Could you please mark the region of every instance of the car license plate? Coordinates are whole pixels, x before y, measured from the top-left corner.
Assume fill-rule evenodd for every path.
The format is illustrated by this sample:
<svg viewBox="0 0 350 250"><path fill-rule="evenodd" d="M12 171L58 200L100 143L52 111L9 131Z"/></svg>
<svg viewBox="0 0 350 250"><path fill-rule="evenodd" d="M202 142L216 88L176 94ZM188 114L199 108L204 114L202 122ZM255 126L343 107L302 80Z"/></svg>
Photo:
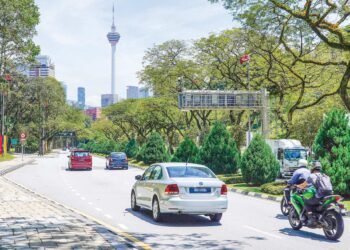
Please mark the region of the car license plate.
<svg viewBox="0 0 350 250"><path fill-rule="evenodd" d="M205 187L198 187L194 188L191 188L189 189L190 193L209 193L211 192L211 188Z"/></svg>

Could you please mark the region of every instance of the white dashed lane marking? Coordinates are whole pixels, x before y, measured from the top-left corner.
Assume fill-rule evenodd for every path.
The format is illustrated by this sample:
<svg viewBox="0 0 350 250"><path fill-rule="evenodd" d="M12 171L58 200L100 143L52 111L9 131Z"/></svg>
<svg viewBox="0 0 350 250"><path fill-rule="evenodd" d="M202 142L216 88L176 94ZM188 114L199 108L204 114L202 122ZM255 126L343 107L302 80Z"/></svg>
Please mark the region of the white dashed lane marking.
<svg viewBox="0 0 350 250"><path fill-rule="evenodd" d="M95 208L95 210L100 212L101 211L103 210L99 208Z"/></svg>
<svg viewBox="0 0 350 250"><path fill-rule="evenodd" d="M118 226L124 230L127 230L129 228L123 224L118 224Z"/></svg>
<svg viewBox="0 0 350 250"><path fill-rule="evenodd" d="M247 225L246 225L243 227L248 229L264 235L272 237L278 239L282 239L284 238L277 235L261 230Z"/></svg>
<svg viewBox="0 0 350 250"><path fill-rule="evenodd" d="M113 217L111 215L107 214L103 215L107 218L112 219Z"/></svg>

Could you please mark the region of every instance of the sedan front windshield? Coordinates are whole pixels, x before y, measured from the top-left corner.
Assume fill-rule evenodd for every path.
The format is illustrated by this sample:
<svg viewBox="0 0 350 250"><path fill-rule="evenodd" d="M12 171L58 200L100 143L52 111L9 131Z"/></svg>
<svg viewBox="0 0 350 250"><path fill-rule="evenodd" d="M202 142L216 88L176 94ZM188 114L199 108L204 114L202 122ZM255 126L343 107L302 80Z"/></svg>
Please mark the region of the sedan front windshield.
<svg viewBox="0 0 350 250"><path fill-rule="evenodd" d="M284 158L287 160L292 160L307 159L307 152L306 150L296 149L286 149L284 152Z"/></svg>
<svg viewBox="0 0 350 250"><path fill-rule="evenodd" d="M209 169L204 167L184 166L179 166L177 167L168 167L166 168L169 176L171 178L191 178L195 177L200 178L216 178L214 173Z"/></svg>

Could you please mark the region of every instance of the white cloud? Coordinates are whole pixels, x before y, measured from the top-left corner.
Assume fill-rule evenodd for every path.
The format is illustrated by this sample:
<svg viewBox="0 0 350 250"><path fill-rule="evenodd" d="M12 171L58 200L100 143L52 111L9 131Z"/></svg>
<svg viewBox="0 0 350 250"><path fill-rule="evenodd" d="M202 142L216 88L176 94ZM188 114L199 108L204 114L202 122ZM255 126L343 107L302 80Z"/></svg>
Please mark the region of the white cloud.
<svg viewBox="0 0 350 250"><path fill-rule="evenodd" d="M42 53L50 56L56 65L56 78L67 83L69 99L76 99L76 88L83 85L86 89L87 103L91 105L100 105L99 96L110 91L110 46L105 35L110 29L112 15L111 10L113 0L62 0L58 1L36 0L41 12L41 22L38 28L38 35L35 40L41 47ZM232 17L220 4L211 4L206 0L149 0L145 1L133 0L117 0L116 17L117 29L121 36L120 42L117 46L116 72L117 92L121 97L126 97L126 85L135 85L138 81L136 74L142 67L141 63L145 50L155 44L159 44L170 39L178 39L189 40L198 38L213 32L217 32L233 26Z"/></svg>

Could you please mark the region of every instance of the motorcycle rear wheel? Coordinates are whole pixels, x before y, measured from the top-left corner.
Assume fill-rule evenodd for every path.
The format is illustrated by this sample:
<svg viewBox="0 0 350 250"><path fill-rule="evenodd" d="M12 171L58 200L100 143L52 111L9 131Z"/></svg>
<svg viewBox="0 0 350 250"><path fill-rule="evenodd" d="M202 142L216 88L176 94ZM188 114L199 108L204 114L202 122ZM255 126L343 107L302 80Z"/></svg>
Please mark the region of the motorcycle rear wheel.
<svg viewBox="0 0 350 250"><path fill-rule="evenodd" d="M297 212L293 206L292 206L289 211L288 218L290 224L293 230L300 230L302 227L302 221L301 221Z"/></svg>
<svg viewBox="0 0 350 250"><path fill-rule="evenodd" d="M341 214L334 210L329 210L324 216L324 221L326 221L329 226L330 227L324 228L323 229L324 233L328 240L337 240L342 236L344 229L344 222Z"/></svg>

